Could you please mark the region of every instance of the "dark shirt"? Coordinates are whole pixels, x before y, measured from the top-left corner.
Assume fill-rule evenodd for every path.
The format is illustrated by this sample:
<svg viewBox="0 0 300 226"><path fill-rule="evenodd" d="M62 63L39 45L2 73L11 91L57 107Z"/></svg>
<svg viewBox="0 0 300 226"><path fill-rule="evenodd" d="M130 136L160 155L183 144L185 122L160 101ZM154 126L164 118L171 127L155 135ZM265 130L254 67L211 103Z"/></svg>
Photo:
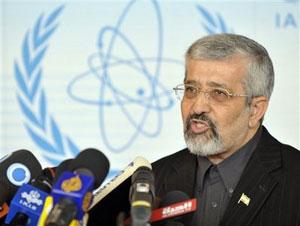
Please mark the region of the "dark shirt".
<svg viewBox="0 0 300 226"><path fill-rule="evenodd" d="M198 210L195 216L193 226L215 226L219 225L227 206L244 169L248 162L260 138L262 131L261 127L252 138L241 148L229 157L218 164L214 165L205 157L198 156L198 161L196 191L196 196L198 200Z"/></svg>

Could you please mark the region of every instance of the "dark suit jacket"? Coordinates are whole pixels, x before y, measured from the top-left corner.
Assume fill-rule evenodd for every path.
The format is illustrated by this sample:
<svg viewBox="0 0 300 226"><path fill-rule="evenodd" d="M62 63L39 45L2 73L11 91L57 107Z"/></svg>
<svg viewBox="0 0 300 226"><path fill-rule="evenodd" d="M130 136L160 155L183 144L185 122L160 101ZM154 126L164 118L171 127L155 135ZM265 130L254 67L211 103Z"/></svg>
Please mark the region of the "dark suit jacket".
<svg viewBox="0 0 300 226"><path fill-rule="evenodd" d="M290 146L282 144L272 137L264 127L263 132L258 145L248 163L235 190L219 226L300 226L300 152L294 148ZM169 191L180 190L194 198L195 178L197 165L196 156L189 153L187 148L176 153L161 159L153 163L153 171L155 175L155 189L157 197L164 197ZM115 226L114 220L120 211L124 211L128 213L129 208L128 195L130 181L127 181L105 200L95 207L91 213L90 225ZM239 201L243 192L250 200L249 205Z"/></svg>

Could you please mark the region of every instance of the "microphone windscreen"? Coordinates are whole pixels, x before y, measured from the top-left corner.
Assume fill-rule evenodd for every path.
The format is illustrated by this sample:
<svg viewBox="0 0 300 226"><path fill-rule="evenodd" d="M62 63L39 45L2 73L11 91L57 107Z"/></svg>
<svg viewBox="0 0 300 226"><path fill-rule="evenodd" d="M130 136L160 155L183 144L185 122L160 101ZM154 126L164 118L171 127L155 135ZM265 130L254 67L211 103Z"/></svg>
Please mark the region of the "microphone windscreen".
<svg viewBox="0 0 300 226"><path fill-rule="evenodd" d="M7 185L7 190L8 194L6 198L6 202L10 201L16 192L19 187L24 184L30 182L30 180L36 177L41 174L42 168L39 162L36 158L30 151L26 150L20 150L13 152L4 157L0 161L0 180L2 183ZM1 192L0 196L3 194Z"/></svg>
<svg viewBox="0 0 300 226"><path fill-rule="evenodd" d="M152 172L151 174L151 169L147 168L149 167L141 166L143 167L139 167L132 176L131 181L132 179L132 183L135 183L137 180L142 181L144 180L153 182L154 184L154 176Z"/></svg>
<svg viewBox="0 0 300 226"><path fill-rule="evenodd" d="M160 220L162 221L153 222L152 226L164 226L166 225L171 226L190 225L192 218L193 214L189 212L190 213L179 214L181 215L175 215L168 219ZM162 208L166 208L173 205L177 203L184 202L190 199L188 195L182 191L176 190L175 191L171 191L166 194L161 200L159 206Z"/></svg>
<svg viewBox="0 0 300 226"><path fill-rule="evenodd" d="M72 162L75 159L67 159L63 161L55 168L54 172L55 170L55 175L53 183L55 183L59 178L63 172L67 171L71 171L70 168L70 166Z"/></svg>
<svg viewBox="0 0 300 226"><path fill-rule="evenodd" d="M173 191L171 191L166 194L161 200L160 203L160 207L168 206L178 202L181 202L189 199L189 196L185 193L181 191L177 190Z"/></svg>
<svg viewBox="0 0 300 226"><path fill-rule="evenodd" d="M185 225L179 222L173 221L169 221L164 225L167 226L183 226Z"/></svg>
<svg viewBox="0 0 300 226"><path fill-rule="evenodd" d="M105 155L100 151L96 149L90 148L89 148L80 152L78 156L70 163L70 171L71 171L88 175L93 176L95 180L94 187L95 188L99 187L104 180L109 170L109 161Z"/></svg>

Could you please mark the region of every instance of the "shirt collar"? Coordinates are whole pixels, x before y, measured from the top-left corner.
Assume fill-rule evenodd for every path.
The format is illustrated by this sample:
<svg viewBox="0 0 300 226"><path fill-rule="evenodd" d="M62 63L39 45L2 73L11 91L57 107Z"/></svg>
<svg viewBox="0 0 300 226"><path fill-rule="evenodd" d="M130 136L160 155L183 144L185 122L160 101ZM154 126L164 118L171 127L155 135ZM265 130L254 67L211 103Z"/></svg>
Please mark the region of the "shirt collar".
<svg viewBox="0 0 300 226"><path fill-rule="evenodd" d="M240 178L240 177L252 154L257 145L262 133L262 128L260 127L253 137L242 147L240 149L216 166L227 190L233 192ZM204 184L204 180L207 175L208 171L213 164L209 161L207 157L198 156L197 160L198 164L198 175L197 173L198 184L202 191Z"/></svg>

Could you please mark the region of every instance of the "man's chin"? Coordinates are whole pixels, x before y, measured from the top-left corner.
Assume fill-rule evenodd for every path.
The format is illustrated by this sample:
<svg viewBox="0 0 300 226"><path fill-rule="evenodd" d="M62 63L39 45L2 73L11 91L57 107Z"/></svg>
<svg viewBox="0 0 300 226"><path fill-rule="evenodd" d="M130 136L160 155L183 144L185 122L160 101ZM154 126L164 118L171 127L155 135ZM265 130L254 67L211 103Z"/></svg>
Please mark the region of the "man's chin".
<svg viewBox="0 0 300 226"><path fill-rule="evenodd" d="M197 149L193 149L188 147L188 149L192 155L193 154L199 156L206 157L213 156L223 153L220 151L205 151Z"/></svg>
<svg viewBox="0 0 300 226"><path fill-rule="evenodd" d="M196 143L194 139L186 139L186 143L190 153L200 156L206 157L216 155L223 153L223 144L222 146L221 142L216 142L211 140L207 141L202 140L200 143L198 138Z"/></svg>
<svg viewBox="0 0 300 226"><path fill-rule="evenodd" d="M208 144L210 142L212 142L212 138L209 132L208 131L201 133L195 133L191 131L189 131L185 134L185 138L186 142L188 140L196 145L200 145L202 146Z"/></svg>

